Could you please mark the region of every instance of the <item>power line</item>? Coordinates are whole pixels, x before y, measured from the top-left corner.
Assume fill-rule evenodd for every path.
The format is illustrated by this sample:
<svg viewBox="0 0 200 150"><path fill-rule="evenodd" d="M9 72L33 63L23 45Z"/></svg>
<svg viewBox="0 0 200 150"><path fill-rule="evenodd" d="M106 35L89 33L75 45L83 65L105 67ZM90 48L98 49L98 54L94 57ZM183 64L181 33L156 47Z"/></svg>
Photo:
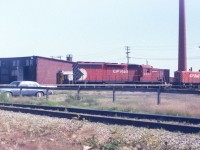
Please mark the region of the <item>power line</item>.
<svg viewBox="0 0 200 150"><path fill-rule="evenodd" d="M162 60L160 61L164 60L162 61L171 60L178 60L178 58L147 58L135 57L131 57L129 58L136 59L140 59L153 60ZM200 59L200 56L195 56L197 57L187 57L187 59L191 60Z"/></svg>

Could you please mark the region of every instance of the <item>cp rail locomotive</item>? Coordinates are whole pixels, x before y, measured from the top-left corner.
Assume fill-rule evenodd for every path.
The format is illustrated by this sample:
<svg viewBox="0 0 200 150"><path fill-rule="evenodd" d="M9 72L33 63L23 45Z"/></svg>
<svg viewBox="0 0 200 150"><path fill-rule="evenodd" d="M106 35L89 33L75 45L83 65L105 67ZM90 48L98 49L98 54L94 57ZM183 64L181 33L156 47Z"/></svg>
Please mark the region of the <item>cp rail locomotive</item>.
<svg viewBox="0 0 200 150"><path fill-rule="evenodd" d="M179 85L190 85L199 86L200 84L200 69L199 72L195 71L197 72L192 71L192 69L189 70L191 71L178 71L174 72L174 77L172 83L172 84Z"/></svg>
<svg viewBox="0 0 200 150"><path fill-rule="evenodd" d="M92 84L109 83L141 83L139 84L146 83L162 83L164 82L169 83L169 76L170 72L169 69L163 69L153 68L152 66L148 65L126 64L109 63L101 62L77 62L73 67L73 73L69 74L69 72L60 71L57 76L59 80L57 80L58 84L69 83L88 83Z"/></svg>

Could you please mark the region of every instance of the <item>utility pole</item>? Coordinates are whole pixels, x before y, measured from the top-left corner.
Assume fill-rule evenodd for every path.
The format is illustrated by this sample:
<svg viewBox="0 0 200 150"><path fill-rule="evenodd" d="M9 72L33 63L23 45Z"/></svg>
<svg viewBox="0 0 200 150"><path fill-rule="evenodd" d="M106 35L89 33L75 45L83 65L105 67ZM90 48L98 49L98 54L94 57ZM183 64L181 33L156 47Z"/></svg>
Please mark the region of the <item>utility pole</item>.
<svg viewBox="0 0 200 150"><path fill-rule="evenodd" d="M129 55L130 51L130 47L128 46L125 47L126 51L127 64L129 64L129 59L130 59Z"/></svg>

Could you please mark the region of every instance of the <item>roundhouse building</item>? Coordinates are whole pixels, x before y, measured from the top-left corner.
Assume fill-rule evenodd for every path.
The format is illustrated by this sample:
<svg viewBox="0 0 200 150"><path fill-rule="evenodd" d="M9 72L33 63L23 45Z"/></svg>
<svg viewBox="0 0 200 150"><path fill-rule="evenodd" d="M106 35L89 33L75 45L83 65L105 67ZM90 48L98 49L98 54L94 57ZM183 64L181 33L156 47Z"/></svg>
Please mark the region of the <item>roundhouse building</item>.
<svg viewBox="0 0 200 150"><path fill-rule="evenodd" d="M49 58L38 56L28 56L26 57L18 57L4 58L0 58L0 84L7 84L13 81L20 80L24 80L35 81L41 84L56 84L58 80L58 72L62 71L67 72L69 73L67 74L72 74L73 70L72 68L73 62L65 60L61 60L57 59Z"/></svg>

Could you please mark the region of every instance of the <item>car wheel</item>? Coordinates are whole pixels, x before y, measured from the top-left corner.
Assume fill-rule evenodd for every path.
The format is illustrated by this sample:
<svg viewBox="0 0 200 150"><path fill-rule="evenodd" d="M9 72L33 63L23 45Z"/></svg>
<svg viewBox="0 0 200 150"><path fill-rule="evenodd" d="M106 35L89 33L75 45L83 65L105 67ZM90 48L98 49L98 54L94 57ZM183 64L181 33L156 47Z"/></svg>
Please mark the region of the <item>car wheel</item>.
<svg viewBox="0 0 200 150"><path fill-rule="evenodd" d="M37 92L36 95L36 97L43 97L44 95L44 93L42 92Z"/></svg>
<svg viewBox="0 0 200 150"><path fill-rule="evenodd" d="M5 93L6 97L8 97L9 98L13 96L11 92L7 92Z"/></svg>

